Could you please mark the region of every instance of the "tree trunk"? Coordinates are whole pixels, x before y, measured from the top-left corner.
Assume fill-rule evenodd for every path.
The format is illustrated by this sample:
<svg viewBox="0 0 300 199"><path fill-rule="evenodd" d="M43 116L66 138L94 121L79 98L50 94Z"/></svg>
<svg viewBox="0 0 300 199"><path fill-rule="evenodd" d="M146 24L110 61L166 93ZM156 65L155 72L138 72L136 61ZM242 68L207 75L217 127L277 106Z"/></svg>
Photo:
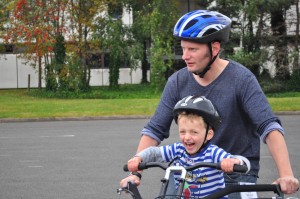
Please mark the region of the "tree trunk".
<svg viewBox="0 0 300 199"><path fill-rule="evenodd" d="M282 80L288 80L290 76L288 66L288 56L287 41L286 37L287 33L286 28L284 13L284 9L280 8L276 10L271 12L271 26L273 33L275 49L276 65L276 69L277 69L276 73L276 77Z"/></svg>
<svg viewBox="0 0 300 199"><path fill-rule="evenodd" d="M299 72L300 68L299 67L299 25L300 21L299 10L299 0L295 0L296 14L296 25L295 42L295 50L296 54L295 56L293 68L293 72Z"/></svg>
<svg viewBox="0 0 300 199"><path fill-rule="evenodd" d="M144 49L143 53L142 68L142 78L141 83L148 83L147 76L147 72L149 69L149 64L147 60L147 41L144 41Z"/></svg>
<svg viewBox="0 0 300 199"><path fill-rule="evenodd" d="M42 87L42 61L40 60L42 60L40 56L38 58L38 89L41 89Z"/></svg>

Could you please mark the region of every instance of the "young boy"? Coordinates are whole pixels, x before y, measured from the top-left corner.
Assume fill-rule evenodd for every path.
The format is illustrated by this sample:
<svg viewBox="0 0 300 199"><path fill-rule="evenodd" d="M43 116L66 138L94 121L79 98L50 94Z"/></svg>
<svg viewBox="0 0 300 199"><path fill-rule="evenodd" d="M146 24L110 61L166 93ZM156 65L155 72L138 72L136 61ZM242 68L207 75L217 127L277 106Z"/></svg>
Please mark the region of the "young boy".
<svg viewBox="0 0 300 199"><path fill-rule="evenodd" d="M250 162L244 157L231 155L215 145L208 143L214 135L214 131L218 128L221 123L221 118L211 102L211 101L202 96L201 97L193 96L188 96L179 101L175 106L173 112L174 120L178 125L180 142L169 145L158 147L151 147L144 150L137 154L127 162L129 171L132 171L131 175L121 181L121 187L126 186L127 181L133 181L139 186L141 174L137 172L138 164L141 162L173 162L174 164L186 167L198 162L221 162L222 171L211 168L207 168L203 167L187 173L186 178L186 185L183 194L186 197L204 197L213 193L225 187L223 172L233 172L233 164L246 164L249 172L250 168ZM173 177L177 178L176 173Z"/></svg>

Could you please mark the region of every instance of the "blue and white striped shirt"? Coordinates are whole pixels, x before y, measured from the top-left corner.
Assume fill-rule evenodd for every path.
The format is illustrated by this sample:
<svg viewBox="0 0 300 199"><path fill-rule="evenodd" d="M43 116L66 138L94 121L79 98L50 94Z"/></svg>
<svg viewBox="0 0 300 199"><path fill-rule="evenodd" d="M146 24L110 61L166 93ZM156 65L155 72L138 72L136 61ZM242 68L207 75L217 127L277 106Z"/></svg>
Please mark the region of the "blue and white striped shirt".
<svg viewBox="0 0 300 199"><path fill-rule="evenodd" d="M236 158L249 163L246 164L250 166L249 161L245 158L241 156L234 156L213 144L209 144L195 155L189 155L186 151L184 145L180 142L172 144L158 147L150 147L136 154L142 158L143 162L170 162L174 160L174 165L186 167L194 164L200 162L216 163L221 162L222 159L227 158ZM213 168L203 167L186 173L186 186L183 194L188 196L192 196L196 198L201 198L216 192L221 189L225 187L223 172ZM181 175L179 174L175 174L175 180ZM178 185L178 182L175 183Z"/></svg>
<svg viewBox="0 0 300 199"><path fill-rule="evenodd" d="M185 152L185 149L182 143L178 142L171 145L161 146L160 148L163 158L166 162L169 162L176 158L174 164L179 166L187 167L199 162L219 163L222 159L231 157L231 155L215 145L209 145L195 155L191 156ZM216 192L221 189L225 187L223 172L212 168L203 167L193 171L187 172L186 179L186 183L188 184L188 188L183 191L191 196L192 196L201 198ZM175 179L180 176L179 175L175 175Z"/></svg>

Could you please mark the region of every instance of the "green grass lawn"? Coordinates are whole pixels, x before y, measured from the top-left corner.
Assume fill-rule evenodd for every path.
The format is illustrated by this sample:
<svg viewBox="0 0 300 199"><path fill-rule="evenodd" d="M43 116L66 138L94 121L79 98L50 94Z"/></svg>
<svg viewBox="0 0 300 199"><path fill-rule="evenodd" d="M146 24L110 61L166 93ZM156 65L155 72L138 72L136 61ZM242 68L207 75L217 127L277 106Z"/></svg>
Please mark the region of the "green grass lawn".
<svg viewBox="0 0 300 199"><path fill-rule="evenodd" d="M44 98L29 96L27 90L0 90L0 118L34 118L69 117L83 117L106 116L114 116L137 115L151 115L153 112L158 102L158 97L149 99L140 99L136 98L128 99L68 99Z"/></svg>
<svg viewBox="0 0 300 199"><path fill-rule="evenodd" d="M55 98L55 96L43 93L38 95L36 90L32 90L28 93L27 89L18 89L0 90L0 118L37 118L82 117L115 116L134 116L138 115L147 116L151 116L154 112L159 100L160 94L153 94L153 91L145 86L131 88L126 86L117 90L113 90L106 88L96 88L87 94L76 96L69 96L69 99L61 98ZM268 99L273 111L300 111L300 93L287 93L278 95L274 94L268 95ZM100 94L103 96L101 100Z"/></svg>

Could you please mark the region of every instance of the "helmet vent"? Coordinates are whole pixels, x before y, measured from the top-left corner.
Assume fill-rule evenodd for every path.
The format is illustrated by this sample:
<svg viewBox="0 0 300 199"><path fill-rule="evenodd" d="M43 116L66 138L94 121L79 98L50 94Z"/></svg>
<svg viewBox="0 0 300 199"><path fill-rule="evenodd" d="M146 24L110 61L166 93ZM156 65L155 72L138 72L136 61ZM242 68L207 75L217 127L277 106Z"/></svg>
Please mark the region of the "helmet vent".
<svg viewBox="0 0 300 199"><path fill-rule="evenodd" d="M177 23L177 27L180 27L182 23L184 20L183 19L181 20Z"/></svg>
<svg viewBox="0 0 300 199"><path fill-rule="evenodd" d="M210 18L212 16L210 15L203 15L200 17L205 18Z"/></svg>
<svg viewBox="0 0 300 199"><path fill-rule="evenodd" d="M184 30L187 30L188 29L198 22L198 20L192 20L185 26Z"/></svg>
<svg viewBox="0 0 300 199"><path fill-rule="evenodd" d="M203 35L203 36L212 34L213 33L217 31L216 29L210 28L212 29L208 29Z"/></svg>

